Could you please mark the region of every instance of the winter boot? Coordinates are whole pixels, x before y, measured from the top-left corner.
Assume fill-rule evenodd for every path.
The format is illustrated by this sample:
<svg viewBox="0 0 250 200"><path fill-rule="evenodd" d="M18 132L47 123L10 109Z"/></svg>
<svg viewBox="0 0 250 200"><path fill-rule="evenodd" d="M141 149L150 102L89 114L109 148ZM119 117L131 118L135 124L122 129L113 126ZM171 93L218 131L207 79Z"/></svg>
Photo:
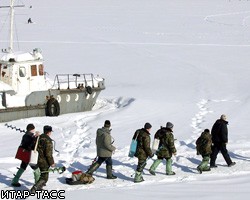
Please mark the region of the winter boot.
<svg viewBox="0 0 250 200"><path fill-rule="evenodd" d="M214 159L211 155L210 157L211 158L210 163L210 168L217 168L217 165L215 163L215 157Z"/></svg>
<svg viewBox="0 0 250 200"><path fill-rule="evenodd" d="M138 183L144 181L143 177L142 176L142 172L140 172L136 171L134 181L134 183Z"/></svg>
<svg viewBox="0 0 250 200"><path fill-rule="evenodd" d="M112 173L112 165L106 165L106 167L107 179L115 179L118 177L114 175Z"/></svg>
<svg viewBox="0 0 250 200"><path fill-rule="evenodd" d="M156 159L151 166L149 170L150 174L152 175L156 175L155 172L155 171L158 166L162 161L161 159Z"/></svg>
<svg viewBox="0 0 250 200"><path fill-rule="evenodd" d="M19 182L19 180L21 176L25 170L21 168L20 167L12 181L11 185L14 187L20 187L21 185Z"/></svg>
<svg viewBox="0 0 250 200"><path fill-rule="evenodd" d="M230 167L231 167L235 165L236 163L237 162L232 162L227 166Z"/></svg>
<svg viewBox="0 0 250 200"><path fill-rule="evenodd" d="M40 174L40 169L38 168L33 171L34 176L35 184L37 183L40 177L41 173Z"/></svg>
<svg viewBox="0 0 250 200"><path fill-rule="evenodd" d="M197 170L200 174L202 174L202 171L200 167L198 165Z"/></svg>
<svg viewBox="0 0 250 200"><path fill-rule="evenodd" d="M30 193L33 194L37 191L42 190L45 185L46 185L44 180L40 179L42 180L40 180L31 188Z"/></svg>
<svg viewBox="0 0 250 200"><path fill-rule="evenodd" d="M92 175L100 166L100 164L96 162L92 164L86 173Z"/></svg>
<svg viewBox="0 0 250 200"><path fill-rule="evenodd" d="M168 159L166 159L166 175L175 175L175 172L172 171L172 159L170 158Z"/></svg>
<svg viewBox="0 0 250 200"><path fill-rule="evenodd" d="M202 171L209 171L210 167L208 166L209 160L210 159L209 156L203 156L202 162L200 164L197 168L197 171L198 169L199 173L202 173Z"/></svg>
<svg viewBox="0 0 250 200"><path fill-rule="evenodd" d="M211 168L208 166L207 166L202 170L205 171L211 171Z"/></svg>

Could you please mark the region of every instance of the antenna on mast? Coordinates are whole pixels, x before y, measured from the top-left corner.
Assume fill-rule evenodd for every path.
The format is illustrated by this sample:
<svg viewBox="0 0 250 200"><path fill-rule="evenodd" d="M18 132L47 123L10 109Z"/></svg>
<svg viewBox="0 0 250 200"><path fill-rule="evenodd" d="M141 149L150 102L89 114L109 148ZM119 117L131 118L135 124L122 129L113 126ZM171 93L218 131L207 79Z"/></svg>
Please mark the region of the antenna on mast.
<svg viewBox="0 0 250 200"><path fill-rule="evenodd" d="M14 8L17 7L24 7L24 5L15 5L14 7L14 0L10 0L10 6L0 6L0 8L10 8L10 40L8 49L2 50L4 52L8 53L13 52L13 31L14 27L13 29L14 19Z"/></svg>

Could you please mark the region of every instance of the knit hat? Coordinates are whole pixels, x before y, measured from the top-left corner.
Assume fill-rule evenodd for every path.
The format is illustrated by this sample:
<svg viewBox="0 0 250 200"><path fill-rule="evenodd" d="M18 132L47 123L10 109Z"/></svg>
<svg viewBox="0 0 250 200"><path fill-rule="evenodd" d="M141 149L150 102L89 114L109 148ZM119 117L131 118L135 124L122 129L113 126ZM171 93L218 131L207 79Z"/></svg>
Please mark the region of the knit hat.
<svg viewBox="0 0 250 200"><path fill-rule="evenodd" d="M203 131L209 133L210 132L209 129L206 129Z"/></svg>
<svg viewBox="0 0 250 200"><path fill-rule="evenodd" d="M104 124L104 128L105 127L109 128L111 126L111 122L108 120L106 120Z"/></svg>
<svg viewBox="0 0 250 200"><path fill-rule="evenodd" d="M166 124L166 128L171 128L169 129L173 128L174 125L170 122L167 122Z"/></svg>
<svg viewBox="0 0 250 200"><path fill-rule="evenodd" d="M28 124L26 128L27 131L30 131L36 128L35 127L33 124Z"/></svg>
<svg viewBox="0 0 250 200"><path fill-rule="evenodd" d="M145 123L144 128L145 129L149 129L153 126L149 123Z"/></svg>
<svg viewBox="0 0 250 200"><path fill-rule="evenodd" d="M46 135L48 132L52 132L52 127L47 125L45 126L44 126L43 130Z"/></svg>

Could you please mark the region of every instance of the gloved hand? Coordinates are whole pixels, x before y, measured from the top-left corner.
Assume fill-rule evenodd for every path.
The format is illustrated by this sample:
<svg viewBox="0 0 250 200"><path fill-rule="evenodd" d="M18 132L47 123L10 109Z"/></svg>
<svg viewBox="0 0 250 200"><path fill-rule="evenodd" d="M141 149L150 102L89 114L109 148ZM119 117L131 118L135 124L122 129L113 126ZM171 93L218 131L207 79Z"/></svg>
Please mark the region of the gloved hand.
<svg viewBox="0 0 250 200"><path fill-rule="evenodd" d="M56 166L56 164L54 163L50 166L53 168L57 167Z"/></svg>
<svg viewBox="0 0 250 200"><path fill-rule="evenodd" d="M36 131L34 136L36 137L40 136L40 132L38 131Z"/></svg>

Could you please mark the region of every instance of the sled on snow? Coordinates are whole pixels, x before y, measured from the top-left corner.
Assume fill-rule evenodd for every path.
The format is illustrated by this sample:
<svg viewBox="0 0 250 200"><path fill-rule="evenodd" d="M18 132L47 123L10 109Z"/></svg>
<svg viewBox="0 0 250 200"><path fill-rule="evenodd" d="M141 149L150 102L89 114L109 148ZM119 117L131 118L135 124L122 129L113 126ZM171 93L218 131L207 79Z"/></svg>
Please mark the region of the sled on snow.
<svg viewBox="0 0 250 200"><path fill-rule="evenodd" d="M89 184L93 183L95 179L94 179L92 175L85 173L81 171L76 171L72 172L72 177L70 178L65 178L66 183L70 185L76 185L85 184Z"/></svg>

